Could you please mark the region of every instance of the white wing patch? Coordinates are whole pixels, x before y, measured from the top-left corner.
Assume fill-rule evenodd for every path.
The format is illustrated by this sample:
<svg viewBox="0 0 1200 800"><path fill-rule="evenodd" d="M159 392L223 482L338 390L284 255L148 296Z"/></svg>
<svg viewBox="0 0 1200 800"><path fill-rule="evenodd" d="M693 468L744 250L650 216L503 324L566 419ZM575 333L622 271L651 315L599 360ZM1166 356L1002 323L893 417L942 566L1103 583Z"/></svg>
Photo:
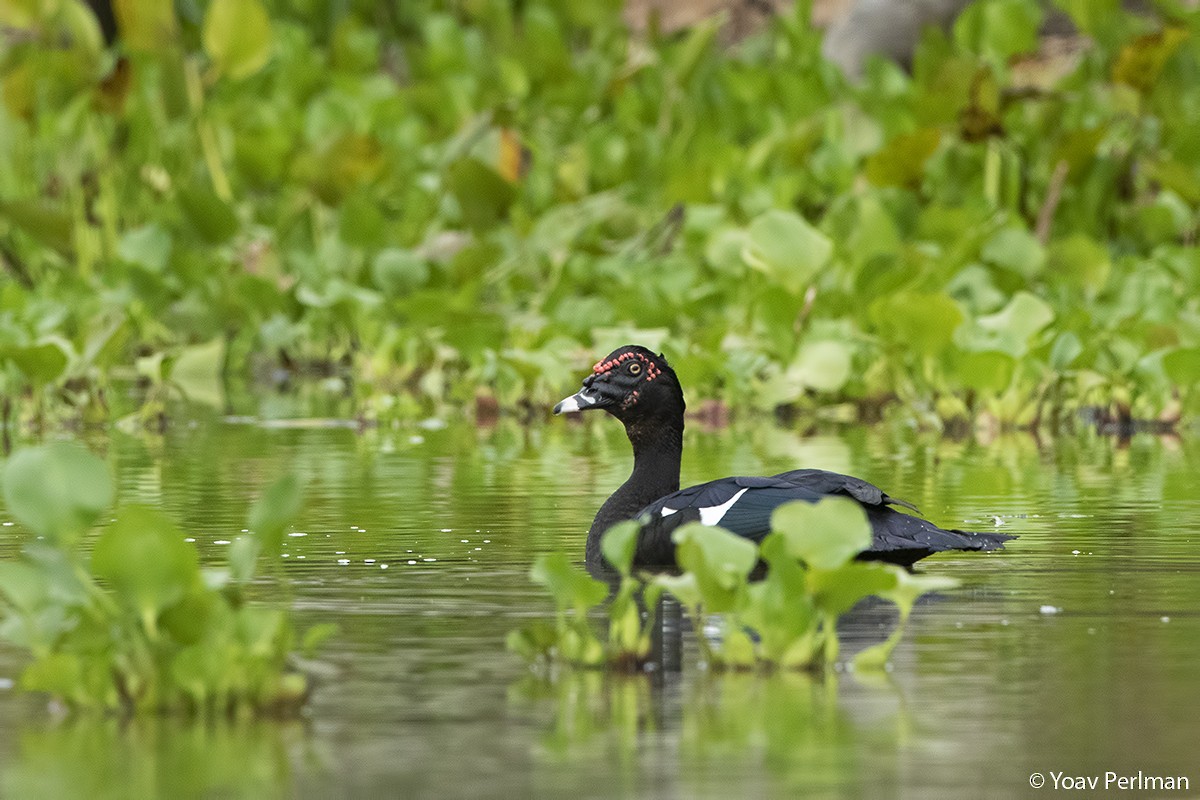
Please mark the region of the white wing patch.
<svg viewBox="0 0 1200 800"><path fill-rule="evenodd" d="M742 488L731 498L726 502L717 506L703 508L699 508L700 522L705 525L717 525L727 512L749 488Z"/></svg>
<svg viewBox="0 0 1200 800"><path fill-rule="evenodd" d="M661 516L666 517L678 512L678 509L674 509L664 506L661 510Z"/></svg>

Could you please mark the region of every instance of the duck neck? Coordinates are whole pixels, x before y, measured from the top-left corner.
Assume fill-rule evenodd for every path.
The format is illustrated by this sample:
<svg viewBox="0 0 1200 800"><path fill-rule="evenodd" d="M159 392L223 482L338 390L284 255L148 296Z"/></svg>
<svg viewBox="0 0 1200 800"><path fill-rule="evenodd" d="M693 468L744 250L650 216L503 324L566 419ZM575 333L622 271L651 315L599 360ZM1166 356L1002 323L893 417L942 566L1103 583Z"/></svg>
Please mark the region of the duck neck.
<svg viewBox="0 0 1200 800"><path fill-rule="evenodd" d="M631 475L608 499L600 508L589 530L586 551L587 563L600 563L600 537L614 523L632 518L647 505L679 489L680 468L683 443L683 420L681 415L677 420L636 423L626 423L626 432L634 451L634 465Z"/></svg>

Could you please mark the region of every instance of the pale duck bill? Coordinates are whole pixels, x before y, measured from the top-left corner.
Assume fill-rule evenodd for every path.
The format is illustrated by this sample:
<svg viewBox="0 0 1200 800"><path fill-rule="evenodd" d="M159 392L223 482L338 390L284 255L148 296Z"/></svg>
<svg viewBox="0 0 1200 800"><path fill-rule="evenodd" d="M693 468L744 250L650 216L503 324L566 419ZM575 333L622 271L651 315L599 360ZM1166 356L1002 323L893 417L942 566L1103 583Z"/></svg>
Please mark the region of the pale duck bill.
<svg viewBox="0 0 1200 800"><path fill-rule="evenodd" d="M574 413L595 408L601 408L609 404L603 402L599 393L584 387L579 392L564 399L555 405L553 411L555 415L566 413Z"/></svg>

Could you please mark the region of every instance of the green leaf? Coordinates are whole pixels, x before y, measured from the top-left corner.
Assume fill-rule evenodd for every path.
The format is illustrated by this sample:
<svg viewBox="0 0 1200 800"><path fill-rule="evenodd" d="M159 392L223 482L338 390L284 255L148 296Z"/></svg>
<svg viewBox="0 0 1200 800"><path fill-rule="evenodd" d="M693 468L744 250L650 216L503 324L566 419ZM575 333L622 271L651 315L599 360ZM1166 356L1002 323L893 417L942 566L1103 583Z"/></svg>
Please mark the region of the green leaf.
<svg viewBox="0 0 1200 800"><path fill-rule="evenodd" d="M918 599L925 594L937 591L943 591L957 588L961 583L957 580L949 577L920 573L913 573L898 567L887 565L895 580L893 587L877 592L880 596L894 603L899 607L902 618L906 619Z"/></svg>
<svg viewBox="0 0 1200 800"><path fill-rule="evenodd" d="M1187 38L1189 34L1185 28L1177 26L1168 26L1159 31L1135 37L1122 48L1112 68L1113 81L1133 87L1144 93L1148 93L1155 87L1167 61Z"/></svg>
<svg viewBox="0 0 1200 800"><path fill-rule="evenodd" d="M761 558L768 564L768 572L764 580L752 584L749 588L750 601L740 615L740 619L753 628L761 638L762 655L765 660L787 667L808 666L815 654L814 649L803 642L815 634L817 619L807 583L806 570L787 550L787 544L782 534L772 533L764 539L760 548Z"/></svg>
<svg viewBox="0 0 1200 800"><path fill-rule="evenodd" d="M52 444L20 450L9 459L4 471L4 499L11 513L31 530L62 546L70 546L78 535L95 521L98 516L112 502L113 488L107 464L79 445L57 442Z"/></svg>
<svg viewBox="0 0 1200 800"><path fill-rule="evenodd" d="M174 3L160 0L119 0L111 4L117 19L122 41L132 50L158 53L173 47L178 31Z"/></svg>
<svg viewBox="0 0 1200 800"><path fill-rule="evenodd" d="M270 20L261 0L213 0L205 15L202 36L204 48L216 68L224 75L236 80L250 76L265 66L271 55L272 45L272 34Z"/></svg>
<svg viewBox="0 0 1200 800"><path fill-rule="evenodd" d="M999 230L982 246L981 255L984 261L1010 270L1028 278L1034 277L1042 271L1046 262L1046 251L1035 236L1023 227L1009 226Z"/></svg>
<svg viewBox="0 0 1200 800"><path fill-rule="evenodd" d="M829 261L833 251L833 241L795 212L776 209L771 209L758 216L749 226L747 243L742 251L742 258L750 266L762 272L793 294L800 294L811 282L814 277Z"/></svg>
<svg viewBox="0 0 1200 800"><path fill-rule="evenodd" d="M969 351L957 355L955 359L955 373L963 387L986 393L999 394L1009 387L1017 363L1014 357L1006 353L994 351Z"/></svg>
<svg viewBox="0 0 1200 800"><path fill-rule="evenodd" d="M1082 353L1084 348L1077 335L1069 330L1058 335L1051 349L1049 360L1050 368L1057 372L1064 372Z"/></svg>
<svg viewBox="0 0 1200 800"><path fill-rule="evenodd" d="M758 549L754 543L721 528L693 522L676 529L671 536L676 546L676 559L679 566L689 574L693 574L706 610L713 612L730 611L737 607L749 574L758 562ZM675 591L667 586L668 591Z"/></svg>
<svg viewBox="0 0 1200 800"><path fill-rule="evenodd" d="M601 550L605 559L623 576L628 576L631 570L641 525L636 521L631 520L615 524L603 533L601 540Z"/></svg>
<svg viewBox="0 0 1200 800"><path fill-rule="evenodd" d="M835 392L842 388L851 376L852 351L848 345L841 341L826 340L822 341L805 342L788 372L789 376L805 387L820 391Z"/></svg>
<svg viewBox="0 0 1200 800"><path fill-rule="evenodd" d="M3 351L35 387L42 387L50 384L59 379L67 369L71 355L71 348L68 342L53 336L39 343L22 347L12 347Z"/></svg>
<svg viewBox="0 0 1200 800"><path fill-rule="evenodd" d="M663 574L655 575L653 579L653 584L663 590L670 593L686 607L694 610L702 603L703 597L695 574L690 572L680 575L667 575Z"/></svg>
<svg viewBox="0 0 1200 800"><path fill-rule="evenodd" d="M959 340L964 349L976 351L998 351L1019 359L1028 352L1030 339L1055 320L1054 310L1044 301L1029 292L1019 291L1000 312L977 319L974 325L961 328Z"/></svg>
<svg viewBox="0 0 1200 800"><path fill-rule="evenodd" d="M172 238L170 233L160 225L152 223L127 230L120 238L117 248L117 254L123 261L140 266L153 273L161 273L166 269L172 250Z"/></svg>
<svg viewBox="0 0 1200 800"><path fill-rule="evenodd" d="M1179 348L1167 353L1162 360L1164 370L1168 378L1178 387L1194 387L1200 384L1200 348L1193 347L1191 348Z"/></svg>
<svg viewBox="0 0 1200 800"><path fill-rule="evenodd" d="M447 186L458 202L464 223L473 229L483 230L493 227L507 216L509 208L515 197L515 188L491 167L474 158L465 158L450 166L447 176Z"/></svg>
<svg viewBox="0 0 1200 800"><path fill-rule="evenodd" d="M865 164L865 175L870 182L878 186L897 186L907 188L917 188L924 177L926 163L936 150L940 142L940 132L934 128L924 128L914 132L897 136L868 158Z"/></svg>
<svg viewBox="0 0 1200 800"><path fill-rule="evenodd" d="M0 592L14 608L26 614L31 614L41 607L47 598L49 587L45 575L39 570L27 564L19 562L0 562Z"/></svg>
<svg viewBox="0 0 1200 800"><path fill-rule="evenodd" d="M1106 285L1111 271L1111 261L1107 247L1081 233L1076 233L1054 242L1050 245L1048 278L1051 275L1070 284L1087 289L1093 295Z"/></svg>
<svg viewBox="0 0 1200 800"><path fill-rule="evenodd" d="M229 551L229 564L230 576L235 583L245 584L253 578L261 548L261 540L256 536L237 536L231 544Z"/></svg>
<svg viewBox="0 0 1200 800"><path fill-rule="evenodd" d="M719 576L721 580L731 586L750 573L758 561L757 547L753 542L719 527L693 522L680 527L673 532L672 539L676 546L679 566L689 571L698 571L706 569ZM704 563L698 562L696 558L702 558Z"/></svg>
<svg viewBox="0 0 1200 800"><path fill-rule="evenodd" d="M390 297L394 297L409 293L424 286L428 282L430 273L427 261L411 251L397 248L388 248L379 252L373 260L371 268L373 281L376 287Z"/></svg>
<svg viewBox="0 0 1200 800"><path fill-rule="evenodd" d="M106 581L117 595L127 606L137 610L149 632L155 631L157 614L182 599L189 590L199 584L200 574L197 553L173 522L158 510L132 504L121 509L115 522L104 530L97 541L92 555L91 566L96 576Z"/></svg>
<svg viewBox="0 0 1200 800"><path fill-rule="evenodd" d="M508 633L506 637L506 648L529 662L533 662L543 658L548 658L551 651L558 643L558 629L544 620L536 620Z"/></svg>
<svg viewBox="0 0 1200 800"><path fill-rule="evenodd" d="M800 559L813 568L830 570L841 566L872 545L872 530L862 506L852 499L843 497L827 497L819 502L795 501L779 506L772 514L772 530L782 535L792 556Z"/></svg>
<svg viewBox="0 0 1200 800"><path fill-rule="evenodd" d="M559 551L539 556L531 567L530 576L533 581L547 589L560 610L572 608L581 613L603 602L608 594L608 587L602 582L591 577L572 563L566 555Z"/></svg>
<svg viewBox="0 0 1200 800"><path fill-rule="evenodd" d="M869 315L882 334L891 342L903 343L906 348L927 355L937 355L949 345L964 318L962 310L954 300L944 293L930 294L906 291L881 297L870 305Z"/></svg>
<svg viewBox="0 0 1200 800"><path fill-rule="evenodd" d="M28 201L0 201L0 218L5 218L37 242L65 256L70 256L74 248L74 222L70 214L50 202L37 200Z"/></svg>
<svg viewBox="0 0 1200 800"><path fill-rule="evenodd" d="M188 221L201 238L209 244L222 244L232 240L239 228L239 222L232 208L213 191L203 184L196 184L189 188L181 188L178 192L179 203Z"/></svg>
<svg viewBox="0 0 1200 800"><path fill-rule="evenodd" d="M808 575L809 587L817 607L829 614L839 616L848 611L861 600L872 595L885 596L885 592L894 590L897 585L897 577L887 566L876 563L862 563L850 562L832 569L813 568Z"/></svg>
<svg viewBox="0 0 1200 800"><path fill-rule="evenodd" d="M188 399L219 408L224 404L224 392L222 374L225 358L226 343L224 337L218 337L207 343L189 346L181 348L171 365L169 373L169 380L180 389Z"/></svg>
<svg viewBox="0 0 1200 800"><path fill-rule="evenodd" d="M1038 46L1038 32L1043 14L1040 4L1031 0L981 0L969 5L954 23L953 33L955 42L962 49L1003 62L1018 54L1036 51Z"/></svg>
<svg viewBox="0 0 1200 800"><path fill-rule="evenodd" d="M283 534L287 527L300 510L303 499L303 484L296 474L289 473L278 479L268 487L250 509L246 526L261 540L263 550L270 558L277 558L282 548Z"/></svg>

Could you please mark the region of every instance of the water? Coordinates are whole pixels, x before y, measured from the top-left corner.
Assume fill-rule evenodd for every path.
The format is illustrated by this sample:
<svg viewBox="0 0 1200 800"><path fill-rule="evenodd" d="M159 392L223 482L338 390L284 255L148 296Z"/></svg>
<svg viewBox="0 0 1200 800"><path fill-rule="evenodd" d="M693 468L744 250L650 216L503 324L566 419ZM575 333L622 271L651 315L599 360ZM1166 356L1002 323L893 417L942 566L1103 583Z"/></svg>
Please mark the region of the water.
<svg viewBox="0 0 1200 800"><path fill-rule="evenodd" d="M502 645L506 631L548 611L548 601L526 576L535 555L558 547L579 555L594 510L629 471L628 445L611 419L485 428L456 423L359 432L346 427L260 425L212 418L175 426L165 436L95 435L88 443L116 467L122 499L153 503L175 515L207 561L219 560L260 488L289 467L309 478L308 501L281 560L303 623L332 620L342 629L322 656L326 673L303 720L286 724L250 721L189 723L176 719L60 718L40 700L11 690L21 665L17 653L0 647L0 797L645 796L649 797L870 795L961 798L1029 794L1031 773L1073 775L1183 775L1200 792L1195 704L1200 646L1200 447L1195 442L1137 436L1128 444L1087 436L1040 442L1020 435L980 445L884 427L807 435L763 424L687 433L684 483L730 474L767 474L802 465L853 472L913 502L938 523L1021 534L1004 554L946 554L923 562L925 570L958 577L963 587L918 606L888 676L712 675L697 668L692 632L679 633L683 669L630 679L584 673L537 681ZM882 638L892 612L879 604L854 612L842 625L845 654ZM15 554L22 535L17 527L0 527L0 558Z"/></svg>

